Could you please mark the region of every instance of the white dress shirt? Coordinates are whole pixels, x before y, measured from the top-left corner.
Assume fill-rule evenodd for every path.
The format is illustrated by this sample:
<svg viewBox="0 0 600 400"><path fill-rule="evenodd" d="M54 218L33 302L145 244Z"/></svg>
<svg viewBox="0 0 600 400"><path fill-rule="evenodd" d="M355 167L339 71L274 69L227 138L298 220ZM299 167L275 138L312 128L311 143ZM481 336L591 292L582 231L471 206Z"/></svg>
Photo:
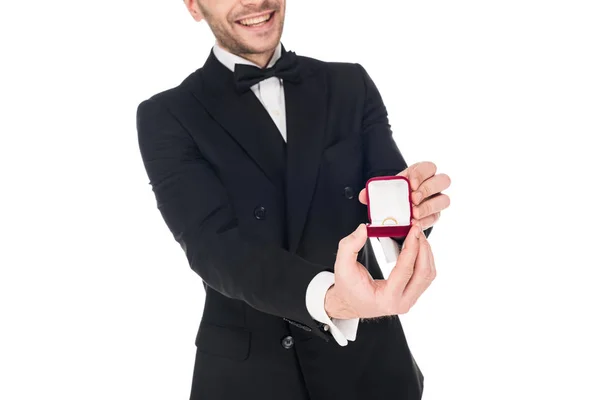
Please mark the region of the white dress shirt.
<svg viewBox="0 0 600 400"><path fill-rule="evenodd" d="M315 276L308 285L306 293L306 307L313 319L326 325L324 329L328 329L338 344L344 346L356 339L359 322L359 318L345 320L339 319L330 319L325 310L324 305L325 297L328 290L334 283L334 274L328 271L323 271ZM250 88L264 107L281 133L283 139L287 141L286 117L284 87L282 80L276 77L271 77L254 85ZM245 64L260 67L252 62L238 56L227 51L215 43L213 53L222 64L233 72L236 64ZM396 260L399 253L399 245L390 238L379 238L387 261L391 262ZM272 67L280 57L282 49L281 43L276 49L267 67Z"/></svg>

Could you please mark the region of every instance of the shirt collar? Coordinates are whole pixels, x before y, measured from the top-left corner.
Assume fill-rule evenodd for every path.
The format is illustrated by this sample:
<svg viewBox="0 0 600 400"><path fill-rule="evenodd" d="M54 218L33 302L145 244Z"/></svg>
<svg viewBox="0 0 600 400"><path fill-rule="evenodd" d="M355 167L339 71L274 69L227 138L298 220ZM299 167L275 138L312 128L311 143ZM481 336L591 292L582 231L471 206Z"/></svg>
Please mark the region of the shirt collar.
<svg viewBox="0 0 600 400"><path fill-rule="evenodd" d="M216 43L215 44L212 49L216 58L226 67L233 72L236 64L241 64L252 65L260 68L261 67L252 62L232 53L224 49ZM277 61L281 57L282 47L281 42L276 48L272 57L267 67L272 67Z"/></svg>

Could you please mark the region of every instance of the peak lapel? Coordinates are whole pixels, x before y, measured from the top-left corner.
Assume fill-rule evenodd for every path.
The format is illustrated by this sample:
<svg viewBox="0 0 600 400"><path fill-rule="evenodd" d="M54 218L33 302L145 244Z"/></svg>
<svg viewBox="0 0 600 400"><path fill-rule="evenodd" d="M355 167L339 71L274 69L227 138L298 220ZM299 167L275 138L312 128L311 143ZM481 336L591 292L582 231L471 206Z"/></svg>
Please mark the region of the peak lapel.
<svg viewBox="0 0 600 400"><path fill-rule="evenodd" d="M327 86L324 71L316 70L303 72L302 82L298 84L284 82L286 108L287 140L286 195L287 208L289 248L290 252L296 252L301 238L316 182L325 133L327 112Z"/></svg>
<svg viewBox="0 0 600 400"><path fill-rule="evenodd" d="M286 144L277 127L251 89L242 94L236 93L233 73L220 63L211 51L210 55L202 69L198 71L198 82L193 83L191 89L192 93L203 105L207 111L244 150L276 187L282 188L284 184L285 152Z"/></svg>

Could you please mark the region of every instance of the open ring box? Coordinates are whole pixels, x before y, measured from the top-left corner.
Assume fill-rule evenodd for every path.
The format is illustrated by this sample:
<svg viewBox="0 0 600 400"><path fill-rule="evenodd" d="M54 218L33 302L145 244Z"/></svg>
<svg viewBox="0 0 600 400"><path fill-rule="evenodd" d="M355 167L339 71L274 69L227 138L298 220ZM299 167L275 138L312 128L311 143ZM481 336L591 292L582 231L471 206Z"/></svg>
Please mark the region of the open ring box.
<svg viewBox="0 0 600 400"><path fill-rule="evenodd" d="M366 224L368 237L405 237L411 229L411 221L413 216L410 195L411 191L408 179L402 176L382 176L369 179L366 184L366 189L368 213L370 223Z"/></svg>

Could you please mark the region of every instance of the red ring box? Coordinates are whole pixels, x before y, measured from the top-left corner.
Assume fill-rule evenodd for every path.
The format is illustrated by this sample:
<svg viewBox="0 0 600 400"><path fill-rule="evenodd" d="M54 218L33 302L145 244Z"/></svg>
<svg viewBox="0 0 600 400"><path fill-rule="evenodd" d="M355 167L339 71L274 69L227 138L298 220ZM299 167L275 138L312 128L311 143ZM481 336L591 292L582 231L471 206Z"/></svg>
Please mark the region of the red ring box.
<svg viewBox="0 0 600 400"><path fill-rule="evenodd" d="M410 198L411 190L409 182L407 178L402 176L382 176L369 179L366 184L366 189L369 223L366 224L368 237L405 237L410 230L413 213ZM383 224L384 219L391 216L397 220L397 224L392 221L387 221Z"/></svg>

